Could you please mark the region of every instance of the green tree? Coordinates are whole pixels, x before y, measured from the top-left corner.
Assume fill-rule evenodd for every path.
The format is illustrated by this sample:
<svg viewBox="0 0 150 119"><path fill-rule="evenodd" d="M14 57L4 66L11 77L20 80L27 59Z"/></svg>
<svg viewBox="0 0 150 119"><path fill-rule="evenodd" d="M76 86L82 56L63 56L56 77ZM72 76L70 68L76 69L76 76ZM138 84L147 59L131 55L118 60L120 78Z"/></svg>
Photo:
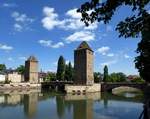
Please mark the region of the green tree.
<svg viewBox="0 0 150 119"><path fill-rule="evenodd" d="M24 74L25 72L25 66L23 65L19 65L21 66L17 67L16 71L20 74Z"/></svg>
<svg viewBox="0 0 150 119"><path fill-rule="evenodd" d="M146 6L149 6L150 2L150 0L107 0L101 3L100 4L100 0L92 0L89 2L87 2L82 5L81 6L81 7L76 11L81 12L82 16L81 20L88 26L88 25L97 21L99 22L104 21L105 24L109 23L115 13L118 9L119 7L124 6L130 6L132 11L132 16L128 17L126 17L124 21L120 21L117 25L116 30L120 31L119 32L119 37L126 37L124 38L133 37L141 37L142 35L142 39L138 45L137 52L139 55L135 60L136 67L140 73L141 77L148 82L150 82L150 57L150 14L149 14ZM92 10L92 12L91 13L87 12L89 11Z"/></svg>
<svg viewBox="0 0 150 119"><path fill-rule="evenodd" d="M107 65L105 65L104 68L104 72L103 76L104 74L103 81L106 82L109 80L108 69Z"/></svg>
<svg viewBox="0 0 150 119"><path fill-rule="evenodd" d="M65 77L64 75L65 80L69 81L69 68L68 64L66 64L65 69Z"/></svg>
<svg viewBox="0 0 150 119"><path fill-rule="evenodd" d="M60 56L58 61L57 70L57 75L56 73L57 80L62 81L64 80L65 70L65 58L64 60L63 56Z"/></svg>
<svg viewBox="0 0 150 119"><path fill-rule="evenodd" d="M102 74L99 72L94 72L94 81L95 83L99 83L102 79Z"/></svg>
<svg viewBox="0 0 150 119"><path fill-rule="evenodd" d="M0 64L0 71L2 72L6 70L6 65L4 64Z"/></svg>
<svg viewBox="0 0 150 119"><path fill-rule="evenodd" d="M135 60L135 65L138 70L140 73L140 75L145 81L150 82L150 32L143 32L143 37L141 41L138 45L137 52L137 53L140 55L136 57Z"/></svg>
<svg viewBox="0 0 150 119"><path fill-rule="evenodd" d="M110 74L109 78L109 82L125 82L126 80L126 75L124 73L120 72L118 73L114 73Z"/></svg>
<svg viewBox="0 0 150 119"><path fill-rule="evenodd" d="M56 73L52 72L48 72L45 78L43 79L46 81L55 81L56 79Z"/></svg>
<svg viewBox="0 0 150 119"><path fill-rule="evenodd" d="M66 63L65 74L65 80L69 81L73 81L73 69L70 61L67 65Z"/></svg>

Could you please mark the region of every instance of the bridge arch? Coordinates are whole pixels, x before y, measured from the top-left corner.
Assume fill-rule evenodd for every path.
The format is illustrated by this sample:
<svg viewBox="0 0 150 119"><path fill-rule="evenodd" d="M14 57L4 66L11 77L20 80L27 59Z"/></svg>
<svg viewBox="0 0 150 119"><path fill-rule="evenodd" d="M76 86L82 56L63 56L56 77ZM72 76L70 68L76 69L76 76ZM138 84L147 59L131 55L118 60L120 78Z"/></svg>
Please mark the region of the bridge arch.
<svg viewBox="0 0 150 119"><path fill-rule="evenodd" d="M123 83L125 82L121 83L112 83L109 82L101 84L101 88L103 88L100 90L105 91L112 92L112 89L117 88L122 86L126 87L130 87L142 90L144 90L145 86L144 82L143 84L131 83L125 83L127 82Z"/></svg>
<svg viewBox="0 0 150 119"><path fill-rule="evenodd" d="M117 94L127 92L141 92L141 89L140 89L133 87L125 86L121 86L119 87L113 88L112 91L113 94Z"/></svg>

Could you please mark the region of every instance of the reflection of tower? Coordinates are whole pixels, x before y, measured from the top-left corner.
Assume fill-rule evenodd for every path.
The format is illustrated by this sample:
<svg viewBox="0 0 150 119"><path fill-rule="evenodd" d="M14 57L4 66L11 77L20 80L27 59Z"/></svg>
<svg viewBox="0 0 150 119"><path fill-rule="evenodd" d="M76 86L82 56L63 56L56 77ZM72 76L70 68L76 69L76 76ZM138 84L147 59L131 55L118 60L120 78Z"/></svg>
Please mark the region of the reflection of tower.
<svg viewBox="0 0 150 119"><path fill-rule="evenodd" d="M59 96L56 96L56 101L57 109L57 113L60 119L61 118L64 116L65 110L65 103L63 98Z"/></svg>
<svg viewBox="0 0 150 119"><path fill-rule="evenodd" d="M77 84L88 85L92 85L94 81L93 74L93 52L91 48L89 46L84 40L74 52L74 61L75 75L74 80L76 85Z"/></svg>
<svg viewBox="0 0 150 119"><path fill-rule="evenodd" d="M38 63L37 59L33 56L30 56L26 62L25 60L25 81L29 81L31 83L38 83Z"/></svg>
<svg viewBox="0 0 150 119"><path fill-rule="evenodd" d="M25 94L24 97L24 111L27 116L27 117L32 118L33 118L35 114L37 109L38 97L38 93L33 93L29 94Z"/></svg>
<svg viewBox="0 0 150 119"><path fill-rule="evenodd" d="M92 111L93 104L93 100L81 100L79 101L75 101L73 107L74 113L73 111L74 117L74 119L93 119L93 109Z"/></svg>

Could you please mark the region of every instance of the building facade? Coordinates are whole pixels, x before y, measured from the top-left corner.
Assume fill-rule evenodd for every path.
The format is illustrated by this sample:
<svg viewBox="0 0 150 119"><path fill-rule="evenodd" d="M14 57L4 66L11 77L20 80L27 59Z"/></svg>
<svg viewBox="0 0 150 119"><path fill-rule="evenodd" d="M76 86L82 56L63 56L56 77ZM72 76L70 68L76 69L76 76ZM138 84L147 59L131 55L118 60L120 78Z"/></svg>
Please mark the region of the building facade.
<svg viewBox="0 0 150 119"><path fill-rule="evenodd" d="M5 82L6 78L5 74L0 74L0 82Z"/></svg>
<svg viewBox="0 0 150 119"><path fill-rule="evenodd" d="M11 82L12 83L18 83L22 82L22 75L20 74L17 73L19 72L13 72L8 74L7 75L7 80Z"/></svg>
<svg viewBox="0 0 150 119"><path fill-rule="evenodd" d="M94 53L93 51L85 41L84 40L74 52L74 70L75 68L74 83L77 85L93 85L94 81L93 70L93 53Z"/></svg>
<svg viewBox="0 0 150 119"><path fill-rule="evenodd" d="M30 56L27 60L26 62L25 60L25 79L23 79L27 82L34 83L38 83L38 61L34 56Z"/></svg>

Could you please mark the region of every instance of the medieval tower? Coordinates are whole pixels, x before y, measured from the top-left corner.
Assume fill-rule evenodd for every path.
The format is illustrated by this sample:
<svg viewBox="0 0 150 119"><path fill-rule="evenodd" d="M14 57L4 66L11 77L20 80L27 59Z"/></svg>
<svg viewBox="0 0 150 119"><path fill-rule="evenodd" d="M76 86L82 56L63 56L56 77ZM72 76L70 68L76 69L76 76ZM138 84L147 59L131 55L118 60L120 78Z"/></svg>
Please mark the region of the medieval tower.
<svg viewBox="0 0 150 119"><path fill-rule="evenodd" d="M27 82L34 83L38 83L38 63L37 59L33 56L30 56L27 60L26 62L25 60L25 81Z"/></svg>
<svg viewBox="0 0 150 119"><path fill-rule="evenodd" d="M74 68L75 70L74 83L78 85L92 85L94 83L93 70L93 52L92 50L87 43L88 42L83 41L79 46L74 52Z"/></svg>

